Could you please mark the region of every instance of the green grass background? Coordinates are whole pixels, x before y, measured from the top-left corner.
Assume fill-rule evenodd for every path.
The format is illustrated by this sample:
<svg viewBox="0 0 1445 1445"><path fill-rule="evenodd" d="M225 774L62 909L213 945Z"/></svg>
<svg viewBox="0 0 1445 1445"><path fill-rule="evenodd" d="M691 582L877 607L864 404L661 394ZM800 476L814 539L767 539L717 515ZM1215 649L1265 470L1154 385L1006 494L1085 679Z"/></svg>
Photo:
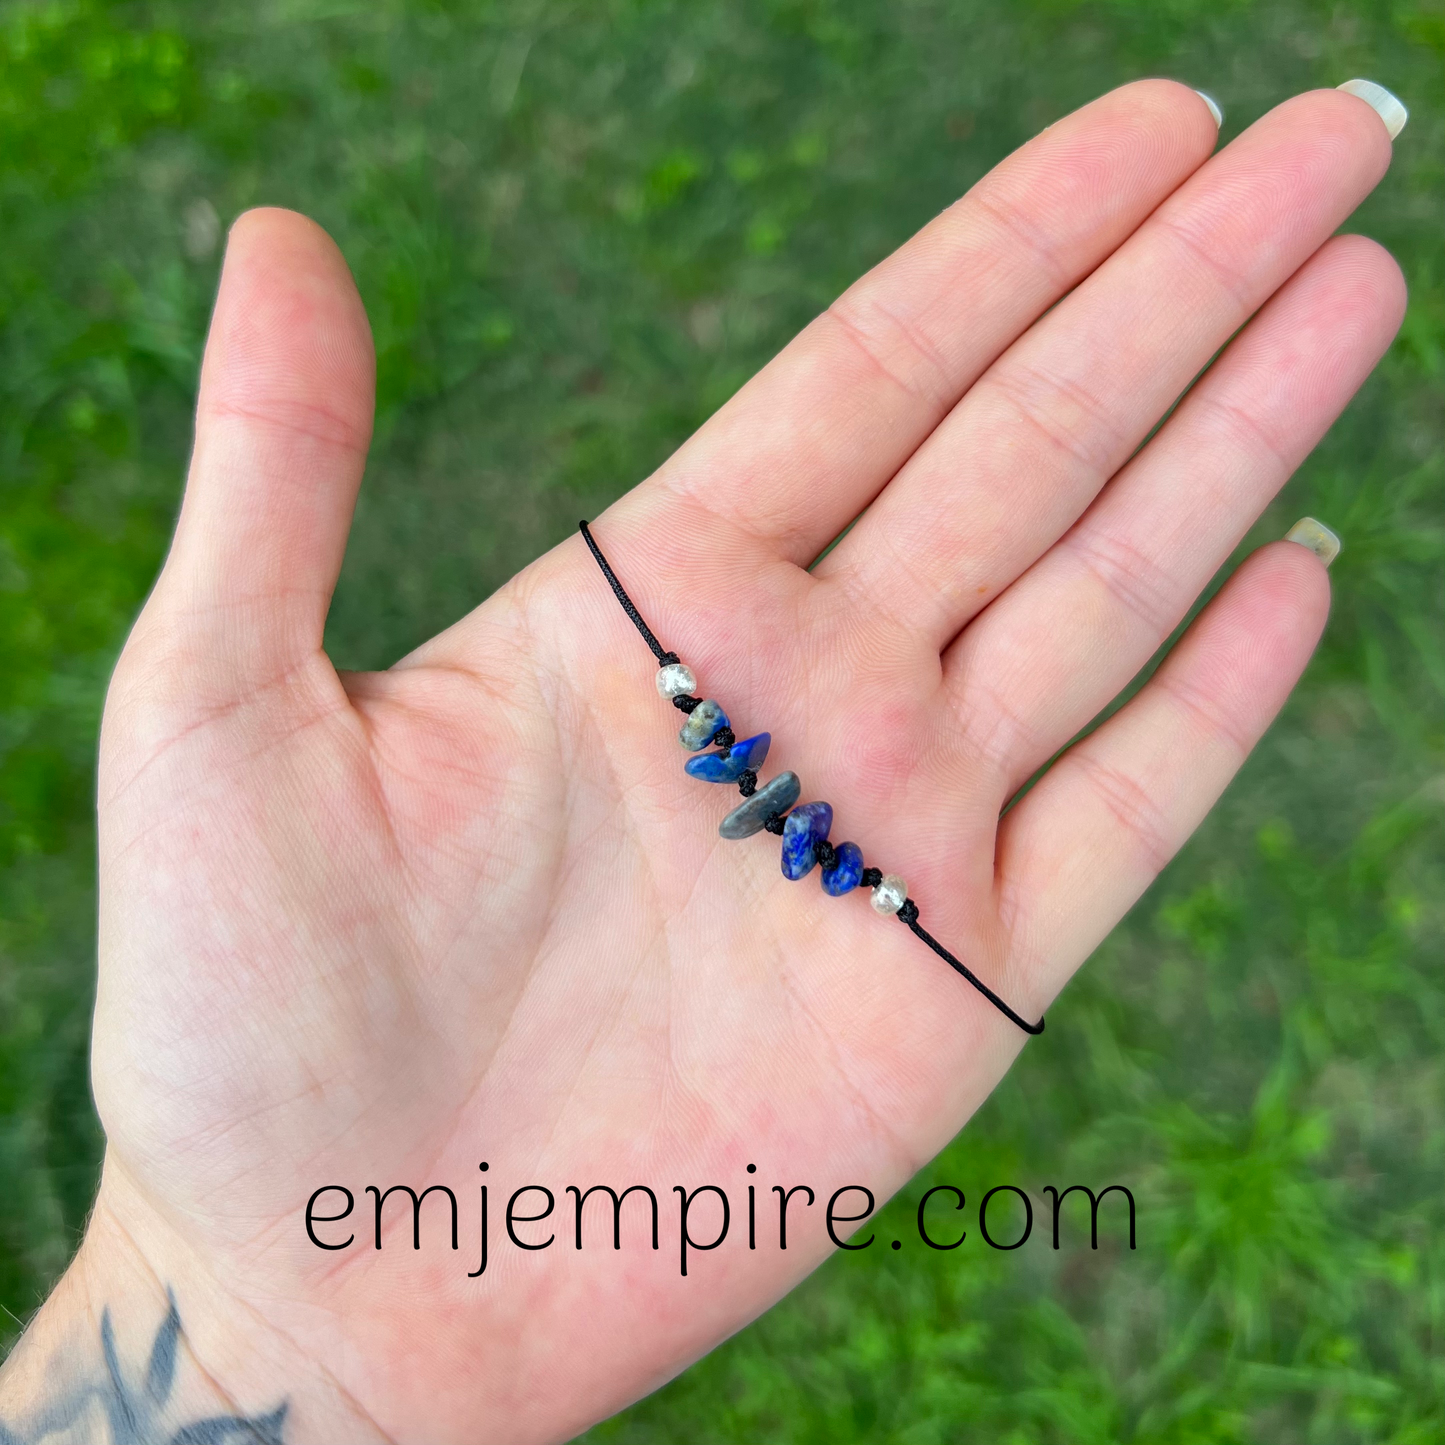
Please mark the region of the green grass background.
<svg viewBox="0 0 1445 1445"><path fill-rule="evenodd" d="M1042 1227L1018 1253L885 1251L836 1258L788 1301L650 1400L596 1430L598 1441L1420 1442L1445 1440L1445 989L1445 525L1445 256L1445 4L1440 0L887 0L496 0L222 0L176 4L0 3L0 1301L3 1344L63 1267L86 1217L100 1146L85 1074L94 949L93 752L107 672L165 549L185 464L195 376L226 223L262 201L303 208L336 235L358 278L379 346L379 431L328 636L338 664L383 667L644 475L840 289L1040 126L1120 81L1161 72L1210 90L1226 108L1225 139L1289 93L1363 74L1396 89L1412 110L1392 172L1354 223L1394 249L1413 288L1406 328L1379 372L1251 538L1251 546L1311 511L1343 533L1330 629L1303 686L1212 819L1070 989L980 1117L881 1220L880 1236L903 1235L921 1189L946 1179L977 1195L994 1184L1127 1183L1140 1199L1138 1251L1111 1219L1095 1253L1077 1216L1056 1255Z"/></svg>

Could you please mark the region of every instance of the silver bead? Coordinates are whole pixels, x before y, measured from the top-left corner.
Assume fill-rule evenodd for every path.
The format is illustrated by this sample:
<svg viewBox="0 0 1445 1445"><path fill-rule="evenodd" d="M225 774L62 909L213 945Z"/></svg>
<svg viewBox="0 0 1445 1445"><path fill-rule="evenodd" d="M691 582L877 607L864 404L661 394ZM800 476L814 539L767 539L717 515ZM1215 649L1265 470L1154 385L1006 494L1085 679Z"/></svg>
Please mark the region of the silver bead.
<svg viewBox="0 0 1445 1445"><path fill-rule="evenodd" d="M697 684L695 675L691 669L681 662L663 666L656 675L656 684L659 694L666 699L692 694Z"/></svg>
<svg viewBox="0 0 1445 1445"><path fill-rule="evenodd" d="M895 915L907 899L907 889L905 881L901 876L894 874L887 874L872 890L870 902L873 908L882 915Z"/></svg>

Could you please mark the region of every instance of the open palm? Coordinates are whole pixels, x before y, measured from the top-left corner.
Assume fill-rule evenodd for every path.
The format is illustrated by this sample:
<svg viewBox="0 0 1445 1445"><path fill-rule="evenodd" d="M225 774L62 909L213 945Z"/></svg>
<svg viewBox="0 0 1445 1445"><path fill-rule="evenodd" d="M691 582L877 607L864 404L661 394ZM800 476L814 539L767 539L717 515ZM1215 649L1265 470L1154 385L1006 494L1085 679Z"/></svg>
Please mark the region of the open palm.
<svg viewBox="0 0 1445 1445"><path fill-rule="evenodd" d="M203 372L195 454L173 552L119 665L106 711L101 784L102 950L93 1080L109 1143L99 1211L185 1299L195 1355L258 1408L288 1394L296 1439L559 1440L650 1389L778 1298L831 1248L818 1215L833 1188L864 1183L882 1200L949 1139L999 1080L1026 1036L865 897L782 880L774 837L722 841L716 825L738 794L684 776L676 713L653 689L654 664L578 537L561 544L458 624L384 673L337 675L320 644L369 438L373 355L363 310L338 252L313 224L289 212L260 211L233 230ZM1199 822L1282 703L1313 649L1329 606L1324 567L1306 548L1276 543L1247 560L1136 699L1061 759L1000 821L1006 802L1145 665L1374 364L1400 321L1404 291L1394 263L1371 241L1330 235L1385 171L1391 144L1379 117L1353 95L1317 92L1282 105L1213 159L1215 123L1188 88L1154 80L1125 87L1048 129L841 298L659 471L596 521L595 532L643 613L745 734L772 732L767 775L791 768L874 865L903 874L928 926L1025 1017L1035 1018ZM674 1186L722 1185L739 1202L749 1183L813 1186L788 1248L747 1249L739 1231L679 1274ZM440 1205L418 1255L401 1201L377 1254L365 1186L450 1184L470 1221L453 1255ZM579 1254L564 1186L640 1182L665 1201L661 1251L630 1201L621 1252L601 1206ZM507 1195L534 1182L558 1194L558 1210L523 1236L557 1241L543 1252L498 1245ZM326 1231L349 1250L319 1251L302 1227L308 1195L335 1183L357 1195L357 1210ZM479 1184L492 1185L493 1260L476 1279L475 1217ZM1230 346L1141 452L1138 446L1224 343ZM694 1233L711 1239L718 1215L699 1202ZM807 566L866 507L859 524L810 572Z"/></svg>

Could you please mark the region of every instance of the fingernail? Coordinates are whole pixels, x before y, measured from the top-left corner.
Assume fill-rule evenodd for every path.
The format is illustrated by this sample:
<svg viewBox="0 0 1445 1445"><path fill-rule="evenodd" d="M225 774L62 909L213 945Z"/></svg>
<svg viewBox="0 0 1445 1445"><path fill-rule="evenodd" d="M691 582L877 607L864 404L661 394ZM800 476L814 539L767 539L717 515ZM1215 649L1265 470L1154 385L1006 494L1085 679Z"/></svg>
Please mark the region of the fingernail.
<svg viewBox="0 0 1445 1445"><path fill-rule="evenodd" d="M1407 109L1392 93L1376 83L1362 79L1350 79L1336 88L1362 99L1379 114L1392 141L1403 131L1408 119Z"/></svg>
<svg viewBox="0 0 1445 1445"><path fill-rule="evenodd" d="M1222 127L1223 113L1221 107L1210 95L1202 91L1196 90L1196 92L1204 102L1212 114L1217 128Z"/></svg>
<svg viewBox="0 0 1445 1445"><path fill-rule="evenodd" d="M1341 539L1331 530L1315 519L1306 516L1293 525L1286 534L1284 540L1302 545L1315 554L1327 568L1341 551Z"/></svg>

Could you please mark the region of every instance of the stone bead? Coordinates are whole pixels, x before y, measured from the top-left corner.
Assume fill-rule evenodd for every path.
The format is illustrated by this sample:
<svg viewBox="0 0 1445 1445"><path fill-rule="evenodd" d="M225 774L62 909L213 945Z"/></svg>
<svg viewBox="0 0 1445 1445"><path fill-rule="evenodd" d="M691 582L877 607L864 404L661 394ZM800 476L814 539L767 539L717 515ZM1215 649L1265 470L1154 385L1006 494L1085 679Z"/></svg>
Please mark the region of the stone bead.
<svg viewBox="0 0 1445 1445"><path fill-rule="evenodd" d="M670 700L675 697L692 694L696 684L696 677L692 670L681 662L663 666L656 675L657 690L662 697Z"/></svg>
<svg viewBox="0 0 1445 1445"><path fill-rule="evenodd" d="M907 890L905 881L901 876L894 874L887 874L873 890L870 899L872 907L882 915L892 915L897 913L907 899Z"/></svg>
<svg viewBox="0 0 1445 1445"><path fill-rule="evenodd" d="M749 769L757 771L766 759L771 739L768 732L734 742L726 755L719 752L708 753L689 759L685 764L685 772L694 777L714 783L734 783Z"/></svg>
<svg viewBox="0 0 1445 1445"><path fill-rule="evenodd" d="M786 818L782 838L781 866L784 876L791 880L800 879L813 869L816 861L815 844L826 838L833 818L833 808L827 803L813 802L794 809Z"/></svg>
<svg viewBox="0 0 1445 1445"><path fill-rule="evenodd" d="M726 839L735 840L752 836L762 830L769 816L786 813L798 800L801 790L800 779L792 771L785 771L770 780L724 818L719 827L720 836Z"/></svg>
<svg viewBox="0 0 1445 1445"><path fill-rule="evenodd" d="M864 859L860 847L852 842L845 842L837 846L835 862L832 867L824 870L819 877L824 892L832 896L840 896L851 891L859 885L864 866Z"/></svg>
<svg viewBox="0 0 1445 1445"><path fill-rule="evenodd" d="M696 752L707 746L721 729L729 726L729 719L718 702L708 699L702 701L693 710L679 732L679 742L685 749Z"/></svg>

